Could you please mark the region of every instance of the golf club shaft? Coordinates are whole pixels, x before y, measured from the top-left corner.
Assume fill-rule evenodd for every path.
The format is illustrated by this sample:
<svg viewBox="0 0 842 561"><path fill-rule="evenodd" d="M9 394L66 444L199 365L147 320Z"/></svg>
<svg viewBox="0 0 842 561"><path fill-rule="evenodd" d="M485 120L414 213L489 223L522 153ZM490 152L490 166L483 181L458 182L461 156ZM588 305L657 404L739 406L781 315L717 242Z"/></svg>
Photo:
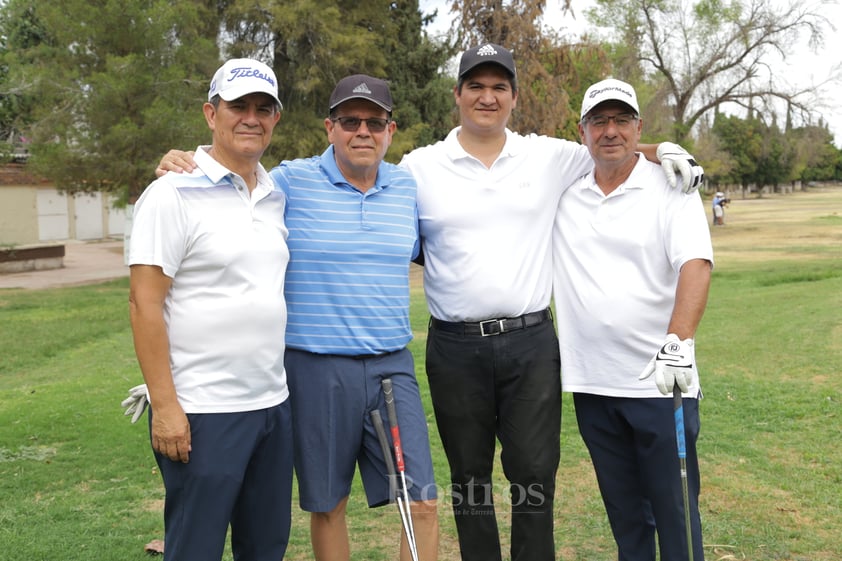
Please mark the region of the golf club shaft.
<svg viewBox="0 0 842 561"><path fill-rule="evenodd" d="M395 457L395 462L401 482L401 490L403 497L406 502L408 526L409 530L407 534L409 548L413 561L417 561L417 548L410 508L410 498L408 492L408 487L406 482L405 469L400 433L397 417L393 389L391 379L385 378L381 383L384 395L387 413L389 420L392 438Z"/></svg>
<svg viewBox="0 0 842 561"><path fill-rule="evenodd" d="M686 461L686 436L684 424L683 401L681 390L676 384L673 390L674 415L677 444L681 478L684 510L686 536L688 549L688 560L693 561L694 557L693 552L693 546L688 485Z"/></svg>
<svg viewBox="0 0 842 561"><path fill-rule="evenodd" d="M410 552L413 557L413 561L417 561L417 553L414 553L414 545L410 541L411 531L409 523L411 519L411 514L409 510L409 505L405 503L401 495L396 491L396 475L394 463L381 416L379 411L375 409L369 412L380 444L387 470L389 481L390 497L396 500L398 507L403 529L410 547Z"/></svg>
<svg viewBox="0 0 842 561"><path fill-rule="evenodd" d="M398 495L397 492L396 473L393 459L388 441L386 435L385 430L379 410L375 409L369 412L379 441L386 466L389 480L389 491L391 499L397 499Z"/></svg>

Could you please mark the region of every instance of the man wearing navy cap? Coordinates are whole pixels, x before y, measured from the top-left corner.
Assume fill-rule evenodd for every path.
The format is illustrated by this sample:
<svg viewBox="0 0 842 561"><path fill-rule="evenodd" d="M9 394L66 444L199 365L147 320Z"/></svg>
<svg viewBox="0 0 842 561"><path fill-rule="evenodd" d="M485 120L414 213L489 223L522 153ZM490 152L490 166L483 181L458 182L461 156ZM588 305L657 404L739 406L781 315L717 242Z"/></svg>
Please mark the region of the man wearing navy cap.
<svg viewBox="0 0 842 561"><path fill-rule="evenodd" d="M328 114L324 122L330 146L318 157L283 162L269 173L288 198L287 220L291 258L287 274L286 294L289 311L286 361L293 401L296 450L295 461L301 507L311 513L311 537L316 560L348 560L350 556L345 510L357 465L370 507L390 502L387 472L369 415L374 408L387 418L380 380L391 378L405 459L419 559L437 559L438 533L435 486L427 427L411 352L405 347L413 337L409 319L409 264L419 253L415 200L416 182L408 171L383 161L397 126L391 118L393 103L387 82L367 75L351 75L339 81L329 99ZM400 559L410 559L404 539Z"/></svg>
<svg viewBox="0 0 842 561"><path fill-rule="evenodd" d="M214 75L203 110L213 143L196 149L196 170L189 174L168 174L149 185L135 206L130 249L130 315L136 353L148 391L150 439L166 490L164 511L166 558L181 561L205 561L222 558L229 524L234 558L256 561L279 561L285 554L290 530L293 456L291 412L284 361L284 341L287 316L284 294L285 272L289 258L284 212L285 200L259 162L282 110L275 75L269 67L257 60L237 59L226 62Z"/></svg>

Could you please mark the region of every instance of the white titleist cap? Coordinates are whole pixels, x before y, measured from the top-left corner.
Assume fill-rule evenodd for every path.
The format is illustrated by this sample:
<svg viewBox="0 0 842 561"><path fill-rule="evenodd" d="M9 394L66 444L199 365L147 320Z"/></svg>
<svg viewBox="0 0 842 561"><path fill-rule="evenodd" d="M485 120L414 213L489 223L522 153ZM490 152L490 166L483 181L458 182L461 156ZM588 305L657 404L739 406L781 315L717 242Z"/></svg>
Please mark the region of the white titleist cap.
<svg viewBox="0 0 842 561"><path fill-rule="evenodd" d="M271 96L282 109L282 105L278 97L278 87L275 75L269 66L259 61L251 59L230 59L217 70L211 82L208 94L209 102L216 94L226 101L231 101L252 93L264 93Z"/></svg>
<svg viewBox="0 0 842 561"><path fill-rule="evenodd" d="M629 84L619 80L613 79L606 79L590 86L586 92L583 101L580 118L584 118L594 107L603 102L608 101L617 101L625 103L633 109L638 116L640 112L636 95L634 88Z"/></svg>

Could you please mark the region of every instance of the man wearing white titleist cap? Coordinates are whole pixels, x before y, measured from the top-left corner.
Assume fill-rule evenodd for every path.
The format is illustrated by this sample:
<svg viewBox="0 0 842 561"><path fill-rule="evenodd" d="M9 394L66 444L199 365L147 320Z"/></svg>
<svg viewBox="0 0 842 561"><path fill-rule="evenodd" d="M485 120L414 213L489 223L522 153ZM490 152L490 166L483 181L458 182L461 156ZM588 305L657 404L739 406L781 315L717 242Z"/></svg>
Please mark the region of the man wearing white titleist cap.
<svg viewBox="0 0 842 561"><path fill-rule="evenodd" d="M196 149L196 170L189 174L168 174L149 185L135 206L129 254L130 274L130 313L135 349L150 400L149 426L151 443L166 491L164 512L166 559L197 561L221 560L229 527L234 558L255 561L278 561L284 557L290 532L293 458L291 410L284 361L284 341L287 318L283 287L289 255L284 217L285 200L259 162L281 113L273 70L256 60L239 59L226 62L215 74L203 110L213 143Z"/></svg>
<svg viewBox="0 0 842 561"><path fill-rule="evenodd" d="M558 343L549 309L552 284L551 234L557 203L565 189L594 166L586 147L573 142L531 134L519 135L506 127L517 100L517 79L513 55L502 46L488 43L469 49L462 54L454 97L462 122L443 141L408 153L400 164L411 170L418 183L418 211L424 255L424 286L431 316L427 340L426 367L437 424L450 467L453 508L463 561L499 561L503 558L491 484L497 439L502 444L501 462L511 490L511 561L554 561L553 505L560 444L561 391ZM692 188L698 179L689 166L686 155L660 159L682 169L685 188ZM657 147L648 145L643 151L654 160ZM681 154L681 148L673 145L670 153Z"/></svg>
<svg viewBox="0 0 842 561"><path fill-rule="evenodd" d="M583 102L579 132L595 163L595 169L575 182L560 199L553 234L554 297L560 344L563 391L573 393L579 430L589 450L621 561L656 561L656 532L661 560L680 561L689 558L672 394L676 386L683 392L684 428L686 432L686 461L694 561L704 561L698 503L700 479L695 445L699 432L698 399L701 393L695 364L693 339L706 305L713 261L713 252L704 207L698 192L685 196L670 187L661 168L641 157L637 149L643 125L633 87L614 79L591 85Z"/></svg>
<svg viewBox="0 0 842 561"><path fill-rule="evenodd" d="M295 463L301 508L311 513L311 540L316 561L348 560L351 556L345 511L357 465L370 507L385 505L392 501L387 470L369 413L376 408L384 420L388 418L380 383L385 377L391 379L399 426L418 556L423 561L437 559L438 531L436 492L426 419L410 351L406 347L413 335L409 321L409 264L419 253L416 206L416 182L408 171L383 160L397 126L391 117L393 101L386 81L359 73L339 80L331 96L324 124L330 145L320 156L283 162L269 173L288 200L285 219L289 229L290 264L287 270L286 297L289 315L285 358L293 408ZM159 169L193 169L189 153L172 150L162 160ZM401 541L400 560L411 559L406 538Z"/></svg>

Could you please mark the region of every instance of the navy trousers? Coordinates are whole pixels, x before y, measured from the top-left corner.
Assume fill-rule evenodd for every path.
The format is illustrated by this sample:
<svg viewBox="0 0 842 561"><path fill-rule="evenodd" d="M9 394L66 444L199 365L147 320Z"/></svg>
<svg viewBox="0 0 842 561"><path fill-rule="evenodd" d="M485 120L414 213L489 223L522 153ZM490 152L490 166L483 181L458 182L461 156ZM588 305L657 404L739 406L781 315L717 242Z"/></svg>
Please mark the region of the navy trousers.
<svg viewBox="0 0 842 561"><path fill-rule="evenodd" d="M591 456L602 497L618 550L618 561L656 561L656 536L661 560L682 561L688 559L682 487L673 413L673 400L669 398L618 398L575 393L574 400L579 430ZM704 557L698 500L700 481L696 444L700 428L698 399L683 399L686 435L686 463L695 561L703 561Z"/></svg>
<svg viewBox="0 0 842 561"><path fill-rule="evenodd" d="M279 405L266 409L241 413L189 414L192 450L188 463L174 462L159 454L155 454L165 486L165 560L190 561L209 561L222 559L229 523L231 528L231 550L236 561L278 561L284 557L290 532L293 459L292 427L289 400Z"/></svg>

